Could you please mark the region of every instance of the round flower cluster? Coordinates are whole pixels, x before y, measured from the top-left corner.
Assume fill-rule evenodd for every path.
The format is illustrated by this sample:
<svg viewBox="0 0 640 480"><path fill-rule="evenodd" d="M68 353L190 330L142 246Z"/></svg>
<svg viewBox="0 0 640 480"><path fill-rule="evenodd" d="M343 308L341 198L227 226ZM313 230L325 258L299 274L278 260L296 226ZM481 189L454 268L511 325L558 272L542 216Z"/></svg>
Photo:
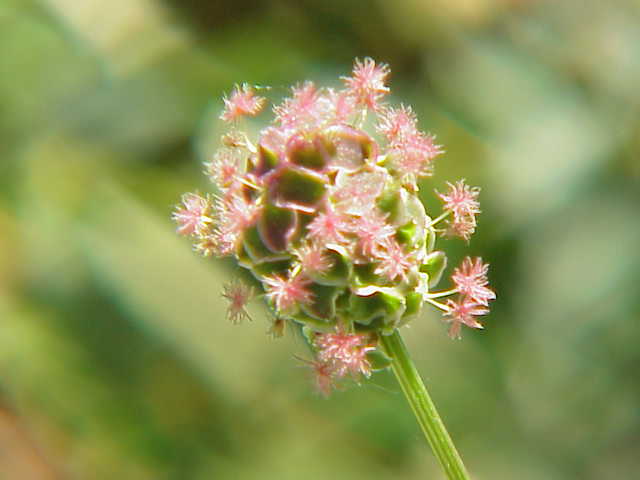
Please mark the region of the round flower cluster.
<svg viewBox="0 0 640 480"><path fill-rule="evenodd" d="M418 198L418 180L433 174L433 159L444 152L431 136L419 130L416 117L411 107L386 105L388 67L367 59L356 62L351 76L344 78L342 89L318 88L310 81L292 88L291 96L273 108L275 121L261 131L255 143L238 127L241 117L258 115L267 103L255 88L243 83L227 98L220 118L229 124L229 130L222 138L222 145L205 168L219 192L214 196L186 193L173 216L180 234L193 237L196 251L206 256L232 256L255 277L274 316L273 333L280 334L286 321L300 323L314 351L314 359L307 362L315 369L318 389L325 394L343 378L359 379L388 364L377 347L379 335L387 335L419 315L425 301L441 309L450 325L450 336L459 337L462 323L472 328L483 328L476 317L488 313L487 305L496 295L487 285L487 266L479 259L466 258L452 276L454 287L443 292L432 292L446 267L446 255L434 247L439 234L461 237L468 241L476 226L479 189L467 186L463 180L449 186L447 193L438 194L444 204L443 214L431 218ZM231 303L228 316L234 323L248 317L245 307L254 296L252 288L235 281L225 287L224 296ZM372 135L363 129L369 115L374 117L376 131ZM456 294L458 299L443 303L438 299ZM448 223L443 229L435 228L442 220Z"/></svg>

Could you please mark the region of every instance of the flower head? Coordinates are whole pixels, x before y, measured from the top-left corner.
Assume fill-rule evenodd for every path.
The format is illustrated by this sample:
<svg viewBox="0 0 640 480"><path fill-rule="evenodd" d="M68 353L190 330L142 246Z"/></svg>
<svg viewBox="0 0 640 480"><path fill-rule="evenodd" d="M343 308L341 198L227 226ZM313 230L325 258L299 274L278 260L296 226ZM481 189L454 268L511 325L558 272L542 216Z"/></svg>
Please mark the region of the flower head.
<svg viewBox="0 0 640 480"><path fill-rule="evenodd" d="M436 192L437 194L444 203L444 208L453 212L455 219L462 219L473 218L480 213L479 202L477 201L480 191L480 187L471 187L466 184L463 178L454 184L447 182L448 187L448 191L443 194Z"/></svg>
<svg viewBox="0 0 640 480"><path fill-rule="evenodd" d="M293 251L300 263L302 272L309 274L312 273L324 273L332 267L333 263L332 259L328 255L326 248L322 244L315 242L310 242Z"/></svg>
<svg viewBox="0 0 640 480"><path fill-rule="evenodd" d="M377 130L391 143L400 143L405 138L414 136L418 132L416 115L410 106L401 105L399 108L390 107L382 109L379 114Z"/></svg>
<svg viewBox="0 0 640 480"><path fill-rule="evenodd" d="M385 84L385 80L389 73L389 67L385 64L380 64L376 65L375 61L370 58L365 58L364 61L356 59L351 77L342 77L347 89L348 94L354 98L357 104L375 111L379 108L379 101L389 92L389 88Z"/></svg>
<svg viewBox="0 0 640 480"><path fill-rule="evenodd" d="M224 289L222 295L229 303L227 311L227 318L233 323L239 323L244 319L251 320L251 318L246 310L246 306L253 297L254 293L253 288L244 284L239 280L238 280L223 285Z"/></svg>
<svg viewBox="0 0 640 480"><path fill-rule="evenodd" d="M292 88L292 97L285 100L281 105L274 107L275 118L282 128L294 130L295 129L309 129L320 123L324 120L323 115L323 109L324 105L321 104L321 96L313 82L308 81L301 85Z"/></svg>
<svg viewBox="0 0 640 480"><path fill-rule="evenodd" d="M476 222L474 217L465 217L455 218L447 223L448 225L445 231L445 235L449 237L458 237L463 239L468 242L475 231L476 227Z"/></svg>
<svg viewBox="0 0 640 480"><path fill-rule="evenodd" d="M244 173L240 163L240 159L236 151L231 149L219 149L216 153L211 161L205 164L206 172L217 187L222 190L226 189L230 187L241 178Z"/></svg>
<svg viewBox="0 0 640 480"><path fill-rule="evenodd" d="M448 311L445 314L446 320L451 324L449 334L451 338L460 338L461 325L465 325L471 328L478 329L482 329L483 325L474 317L485 315L489 312L488 308L481 305L468 298L463 298L457 301L449 300L447 302Z"/></svg>
<svg viewBox="0 0 640 480"><path fill-rule="evenodd" d="M417 178L431 176L433 173L433 167L432 160L443 152L440 146L434 143L434 137L420 132L416 131L403 133L398 139L393 141L390 146L390 153L393 166L401 175L403 180L408 183L415 184Z"/></svg>
<svg viewBox="0 0 640 480"><path fill-rule="evenodd" d="M276 275L264 277L263 279L267 292L267 296L273 303L278 312L288 312L294 310L299 306L303 304L307 304L312 302L314 295L308 288L310 280L301 274L297 274L292 276Z"/></svg>
<svg viewBox="0 0 640 480"><path fill-rule="evenodd" d="M387 216L382 214L377 210L373 209L368 215L359 216L354 218L350 225L350 232L356 235L357 241L358 253L364 257L372 259L378 256L391 237L395 234L395 228L387 222Z"/></svg>
<svg viewBox="0 0 640 480"><path fill-rule="evenodd" d="M406 252L398 242L393 239L388 239L385 243L385 249L378 252L376 257L379 261L379 265L374 272L378 275L385 277L390 281L394 281L398 279L406 279L407 272L415 263L412 257L411 253Z"/></svg>
<svg viewBox="0 0 640 480"><path fill-rule="evenodd" d="M182 205L177 208L173 215L173 219L178 225L177 232L182 235L196 235L208 229L212 222L211 214L212 208L211 200L207 197L204 197L194 193L187 193L182 196Z"/></svg>
<svg viewBox="0 0 640 480"><path fill-rule="evenodd" d="M253 88L245 83L240 86L236 86L230 97L223 99L224 103L224 110L220 117L223 121L231 122L243 116L256 116L263 108L266 101L263 97L256 96Z"/></svg>
<svg viewBox="0 0 640 480"><path fill-rule="evenodd" d="M215 216L216 225L212 237L218 244L216 256L223 256L232 255L245 230L254 224L260 211L260 206L248 199L240 193L229 191L224 196L216 198L215 210L216 218Z"/></svg>
<svg viewBox="0 0 640 480"><path fill-rule="evenodd" d="M318 214L307 227L311 239L321 244L334 243L342 243L346 241L345 232L348 228L347 219L344 215L338 212L328 203L324 211Z"/></svg>
<svg viewBox="0 0 640 480"><path fill-rule="evenodd" d="M481 305L488 305L488 302L495 299L495 294L488 286L487 272L489 265L483 264L482 259L478 257L472 260L470 257L466 257L460 266L454 270L452 277L457 289L460 294Z"/></svg>
<svg viewBox="0 0 640 480"><path fill-rule="evenodd" d="M339 331L336 333L318 334L315 339L315 344L318 349L318 359L323 363L332 366L334 372L337 377L343 377L348 374L350 374L355 377L359 375L370 376L371 372L371 365L367 357L367 353L375 349L369 343L367 336L363 334L349 333L344 333Z"/></svg>
<svg viewBox="0 0 640 480"><path fill-rule="evenodd" d="M221 118L231 124L221 139L221 147L206 165L206 172L219 191L216 197L187 193L173 215L179 233L192 238L195 250L204 256L233 257L258 280L260 291L274 317L269 333L280 337L287 323L299 323L316 356L308 363L315 372L317 390L326 395L340 381L368 377L374 368L370 360L382 339L418 316L425 301L444 311L450 324L450 336L458 337L462 325L481 329L478 317L488 312L488 303L496 297L487 282L487 266L479 259L466 258L451 275L455 288L440 292L429 291L446 268L446 255L435 247L438 238L454 235L468 240L476 227L479 188L469 186L462 180L448 186L446 193L438 194L444 205L444 212L427 212L419 197L418 180L434 174L434 159L444 152L433 136L420 130L414 109L406 105L386 105L388 67L367 58L355 61L351 75L343 78L343 87L325 88L306 80L291 88L289 96L273 107L274 118L252 140L237 121L240 117L258 115L267 101L246 83L236 87L225 100ZM254 296L254 290L235 281L224 286L223 295L230 303L227 318L236 323L249 317L245 306ZM439 299L455 294L458 298L441 304ZM436 225L447 218L444 228Z"/></svg>

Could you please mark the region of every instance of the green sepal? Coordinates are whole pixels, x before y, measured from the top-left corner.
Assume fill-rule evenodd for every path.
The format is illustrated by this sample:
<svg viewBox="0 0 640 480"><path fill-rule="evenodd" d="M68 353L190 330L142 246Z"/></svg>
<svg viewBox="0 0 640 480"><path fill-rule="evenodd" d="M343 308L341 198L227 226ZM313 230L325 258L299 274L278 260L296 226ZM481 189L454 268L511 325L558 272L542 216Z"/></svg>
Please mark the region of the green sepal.
<svg viewBox="0 0 640 480"><path fill-rule="evenodd" d="M291 163L314 170L322 171L326 166L325 156L320 149L317 144L322 141L318 137L314 141L302 138L296 138L294 142L290 140L288 152L288 158Z"/></svg>
<svg viewBox="0 0 640 480"><path fill-rule="evenodd" d="M309 212L314 211L317 205L323 197L325 192L326 182L323 176L306 171L290 168L283 168L273 179L274 184L270 189L270 193L272 201L279 206L302 210Z"/></svg>
<svg viewBox="0 0 640 480"><path fill-rule="evenodd" d="M364 264L353 264L353 287L358 288L363 287L374 284L377 284L379 280L379 276L374 273L375 268L375 264L371 263L366 263Z"/></svg>
<svg viewBox="0 0 640 480"><path fill-rule="evenodd" d="M307 288L313 293L313 300L310 304L305 304L301 307L305 313L315 318L324 322L330 322L335 318L336 308L336 300L340 293L342 293L343 289L331 286L322 285L317 283L313 283Z"/></svg>
<svg viewBox="0 0 640 480"><path fill-rule="evenodd" d="M244 243L240 243L236 251L236 256L238 264L242 267L247 269L251 269L253 267L253 263L245 247Z"/></svg>
<svg viewBox="0 0 640 480"><path fill-rule="evenodd" d="M258 263L273 256L273 253L263 242L257 227L254 225L246 230L243 235L243 242L244 250L249 256L254 263Z"/></svg>
<svg viewBox="0 0 640 480"><path fill-rule="evenodd" d="M406 308L403 314L401 319L401 323L404 324L408 322L417 316L421 313L422 307L424 302L422 294L417 292L409 292L405 297L405 302Z"/></svg>
<svg viewBox="0 0 640 480"><path fill-rule="evenodd" d="M291 259L284 259L283 260L271 261L259 263L252 266L251 270L255 277L259 280L266 276L281 275L286 275L291 267Z"/></svg>
<svg viewBox="0 0 640 480"><path fill-rule="evenodd" d="M326 255L330 259L332 267L328 271L321 273L310 272L308 275L319 284L331 286L344 286L348 284L351 271L351 263L346 256L346 252L343 247L328 245ZM342 250L344 254L339 251L337 250Z"/></svg>
<svg viewBox="0 0 640 480"><path fill-rule="evenodd" d="M424 301L421 293L415 292L409 292L404 298L405 303L407 308L402 315L402 318L413 317L420 314L420 312L422 309L422 305Z"/></svg>
<svg viewBox="0 0 640 480"><path fill-rule="evenodd" d="M396 230L396 239L400 245L404 246L413 247L415 242L415 238L417 230L416 224L412 220Z"/></svg>
<svg viewBox="0 0 640 480"><path fill-rule="evenodd" d="M398 188L386 188L377 199L377 205L383 212L388 214L388 218L391 223L394 223L396 219L401 216L401 212L402 204Z"/></svg>
<svg viewBox="0 0 640 480"><path fill-rule="evenodd" d="M444 252L440 251L436 251L431 253L426 257L425 262L420 266L420 271L429 275L429 287L433 287L438 284L447 265L447 258Z"/></svg>
<svg viewBox="0 0 640 480"><path fill-rule="evenodd" d="M378 349L366 353L366 355L372 370L373 371L378 371L383 370L391 366L391 359L383 352Z"/></svg>
<svg viewBox="0 0 640 480"><path fill-rule="evenodd" d="M315 219L315 215L310 213L306 213L301 211L296 211L297 218L296 229L292 231L289 236L289 246L297 246L304 239L308 232L307 226Z"/></svg>
<svg viewBox="0 0 640 480"><path fill-rule="evenodd" d="M308 345L312 347L315 351L315 346L314 342L317 331L313 329L309 326L303 324L301 331L302 335L306 341Z"/></svg>
<svg viewBox="0 0 640 480"><path fill-rule="evenodd" d="M273 152L261 144L258 144L258 157L257 164L253 172L259 176L260 176L272 170L276 167L279 162L277 155Z"/></svg>
<svg viewBox="0 0 640 480"><path fill-rule="evenodd" d="M262 242L273 252L281 252L287 250L289 234L295 229L296 223L296 213L288 209L278 207L272 204L265 205L261 216L258 222L258 229Z"/></svg>
<svg viewBox="0 0 640 480"><path fill-rule="evenodd" d="M377 319L381 320L383 325L396 325L405 309L404 298L400 295L396 293L391 293L393 289L381 287L379 291L367 296L360 296L352 293L350 300L349 312L354 322L364 325L368 325L372 322Z"/></svg>
<svg viewBox="0 0 640 480"><path fill-rule="evenodd" d="M335 330L335 325L332 321L325 319L319 319L308 314L302 310L299 310L297 313L286 316L304 326L303 327L303 332L307 329L312 332L319 332L326 333L331 332Z"/></svg>

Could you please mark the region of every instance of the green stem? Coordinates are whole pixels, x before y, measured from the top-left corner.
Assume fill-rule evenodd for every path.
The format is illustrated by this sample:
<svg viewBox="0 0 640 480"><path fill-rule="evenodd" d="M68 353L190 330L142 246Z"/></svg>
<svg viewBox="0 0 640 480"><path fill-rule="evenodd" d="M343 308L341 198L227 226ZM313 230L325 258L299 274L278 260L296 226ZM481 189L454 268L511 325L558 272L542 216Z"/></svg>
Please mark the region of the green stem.
<svg viewBox="0 0 640 480"><path fill-rule="evenodd" d="M392 367L395 374L423 432L449 480L469 480L468 474L460 456L455 447L434 405L420 376L411 359L398 330L388 336L381 335L380 340L387 354L392 360Z"/></svg>

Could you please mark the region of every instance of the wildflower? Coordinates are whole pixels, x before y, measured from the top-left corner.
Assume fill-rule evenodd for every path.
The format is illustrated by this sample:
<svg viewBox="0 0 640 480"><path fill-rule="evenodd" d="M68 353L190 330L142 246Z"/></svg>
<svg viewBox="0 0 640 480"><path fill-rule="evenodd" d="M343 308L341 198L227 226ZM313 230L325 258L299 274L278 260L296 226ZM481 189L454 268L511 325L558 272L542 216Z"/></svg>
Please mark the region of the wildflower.
<svg viewBox="0 0 640 480"><path fill-rule="evenodd" d="M416 180L421 177L431 176L433 172L432 160L442 153L441 146L434 144L434 138L421 132L415 131L401 136L399 140L394 141L390 146L390 154L393 167L401 174L404 181L410 184L415 184Z"/></svg>
<svg viewBox="0 0 640 480"><path fill-rule="evenodd" d="M332 89L328 89L327 95L333 110L333 115L335 123L343 123L348 121L348 120L354 112L356 107L354 98L347 93L349 92L337 92Z"/></svg>
<svg viewBox="0 0 640 480"><path fill-rule="evenodd" d="M225 107L220 117L224 121L229 122L233 121L242 116L256 116L263 108L266 101L263 97L256 96L253 88L245 83L240 86L236 86L230 98L223 98Z"/></svg>
<svg viewBox="0 0 640 480"><path fill-rule="evenodd" d="M307 273L324 273L332 267L333 263L332 259L327 254L327 252L324 246L315 242L310 242L293 251L300 263L302 272Z"/></svg>
<svg viewBox="0 0 640 480"><path fill-rule="evenodd" d="M203 197L194 193L187 193L182 196L182 204L173 215L173 219L178 225L177 232L182 235L195 235L207 229L213 220L210 216L212 209L211 200L207 197Z"/></svg>
<svg viewBox="0 0 640 480"><path fill-rule="evenodd" d="M392 144L401 142L404 138L416 135L418 131L417 126L417 122L415 114L411 108L403 105L398 108L386 108L381 111L379 115L379 122L377 128L378 132L382 134Z"/></svg>
<svg viewBox="0 0 640 480"><path fill-rule="evenodd" d="M215 256L218 257L225 256L231 253L232 245L226 245L224 241L221 241L219 234L215 230L209 234L198 236L194 245L194 250L205 257ZM230 253L222 253L227 251Z"/></svg>
<svg viewBox="0 0 640 480"><path fill-rule="evenodd" d="M471 328L480 329L485 328L475 317L487 314L490 310L468 298L464 297L457 301L449 300L446 303L448 310L445 314L446 319L451 324L448 335L452 338L460 338L461 325L463 324Z"/></svg>
<svg viewBox="0 0 640 480"><path fill-rule="evenodd" d="M488 283L487 274L489 264L483 264L482 259L478 257L473 260L469 257L466 257L460 266L454 270L452 277L458 291L461 295L481 305L487 306L489 301L495 299L495 293L487 287Z"/></svg>
<svg viewBox="0 0 640 480"><path fill-rule="evenodd" d="M476 226L476 222L474 217L462 217L458 218L454 218L454 220L449 222L448 227L445 232L446 236L451 237L458 237L463 239L468 242L471 236L475 231Z"/></svg>
<svg viewBox="0 0 640 480"><path fill-rule="evenodd" d="M247 199L242 195L236 192L230 192L222 197L218 197L216 201L216 236L223 247L219 250L228 254L232 254L235 247L243 232L249 227L253 225L260 211L260 206Z"/></svg>
<svg viewBox="0 0 640 480"><path fill-rule="evenodd" d="M371 365L367 357L368 352L374 350L373 346L368 345L368 338L365 334L345 333L339 331L335 333L318 334L315 339L315 344L318 349L318 357L321 362L332 366L336 376L341 377L350 374L355 377L359 375L370 376L371 372Z"/></svg>
<svg viewBox="0 0 640 480"><path fill-rule="evenodd" d="M206 172L215 185L222 190L229 188L233 184L238 181L244 173L240 164L240 160L236 152L230 149L222 149L217 151L212 160L205 164Z"/></svg>
<svg viewBox="0 0 640 480"><path fill-rule="evenodd" d="M346 241L344 234L347 228L346 219L343 215L335 211L331 205L327 204L323 213L318 214L315 218L307 227L311 239L323 244L332 243L342 243Z"/></svg>
<svg viewBox="0 0 640 480"><path fill-rule="evenodd" d="M251 318L246 310L246 307L249 301L253 298L254 292L252 287L246 285L239 280L236 280L223 286L224 289L222 295L229 303L227 311L227 318L234 324L240 323L244 319L252 320Z"/></svg>
<svg viewBox="0 0 640 480"><path fill-rule="evenodd" d="M453 212L455 220L472 218L475 219L475 215L480 214L479 203L477 199L480 192L480 187L471 187L465 184L465 180L463 179L453 184L447 182L448 188L447 193L443 194L436 192L444 203L444 208Z"/></svg>
<svg viewBox="0 0 640 480"><path fill-rule="evenodd" d="M233 257L256 278L273 318L269 334L280 337L288 322L301 325L316 355L308 364L315 372L317 389L325 396L343 379L362 379L374 370L369 358L376 358L376 369L381 356L370 356L398 328L418 316L425 301L444 311L450 324L450 336L458 337L462 325L481 329L478 317L488 312L488 303L496 297L487 280L487 265L468 256L451 275L455 288L439 292L430 291L446 267L446 254L436 250L436 238L454 235L468 240L476 228L479 188L467 186L464 180L449 185L445 194L437 193L444 205L444 213L426 212L420 200L417 181L434 173L434 159L444 151L435 138L419 129L416 114L410 106L386 106L388 67L367 58L355 61L352 73L339 88L322 88L309 81L293 86L288 97L273 107L274 120L259 132L255 141L239 128L237 118L258 114L267 102L245 83L236 87L225 101L221 118L231 124L221 139L221 147L206 165L206 172L219 191L217 198L187 192L173 215L179 234L191 237L196 251L204 256ZM254 290L236 282L223 286L223 295L230 303L227 316L234 324L248 317L246 305L254 296ZM435 227L437 222L449 217L445 229ZM459 297L442 304L439 299L455 294ZM377 135L373 136L365 127L374 124Z"/></svg>
<svg viewBox="0 0 640 480"><path fill-rule="evenodd" d="M298 274L290 277L279 275L267 276L262 279L267 291L267 296L273 303L278 311L287 312L294 310L300 305L311 303L313 299L313 293L307 289L310 280L302 275Z"/></svg>
<svg viewBox="0 0 640 480"><path fill-rule="evenodd" d="M320 94L313 83L309 81L292 89L292 97L285 100L281 105L274 107L275 118L281 127L289 129L307 129L312 128L323 120L323 118L318 118L318 103L320 98Z"/></svg>
<svg viewBox="0 0 640 480"><path fill-rule="evenodd" d="M326 398L328 397L335 386L335 371L333 366L329 363L317 360L307 360L297 356L293 356L312 370L314 380L314 384L316 391Z"/></svg>
<svg viewBox="0 0 640 480"><path fill-rule="evenodd" d="M389 88L385 84L385 80L389 73L389 67L385 64L381 64L377 65L371 58L365 58L364 61L356 60L351 77L342 77L347 89L348 94L354 98L357 104L375 111L379 109L379 101L389 92Z"/></svg>
<svg viewBox="0 0 640 480"><path fill-rule="evenodd" d="M378 253L376 258L379 260L379 264L373 273L386 277L389 281L393 281L399 278L404 280L408 271L414 264L410 253L405 252L398 242L392 239L388 239L385 243L385 250Z"/></svg>
<svg viewBox="0 0 640 480"><path fill-rule="evenodd" d="M350 232L354 233L358 240L358 250L360 254L366 258L373 258L379 254L380 250L395 233L395 229L386 222L386 216L381 214L378 209L372 209L368 215L357 217L353 220L350 226Z"/></svg>

